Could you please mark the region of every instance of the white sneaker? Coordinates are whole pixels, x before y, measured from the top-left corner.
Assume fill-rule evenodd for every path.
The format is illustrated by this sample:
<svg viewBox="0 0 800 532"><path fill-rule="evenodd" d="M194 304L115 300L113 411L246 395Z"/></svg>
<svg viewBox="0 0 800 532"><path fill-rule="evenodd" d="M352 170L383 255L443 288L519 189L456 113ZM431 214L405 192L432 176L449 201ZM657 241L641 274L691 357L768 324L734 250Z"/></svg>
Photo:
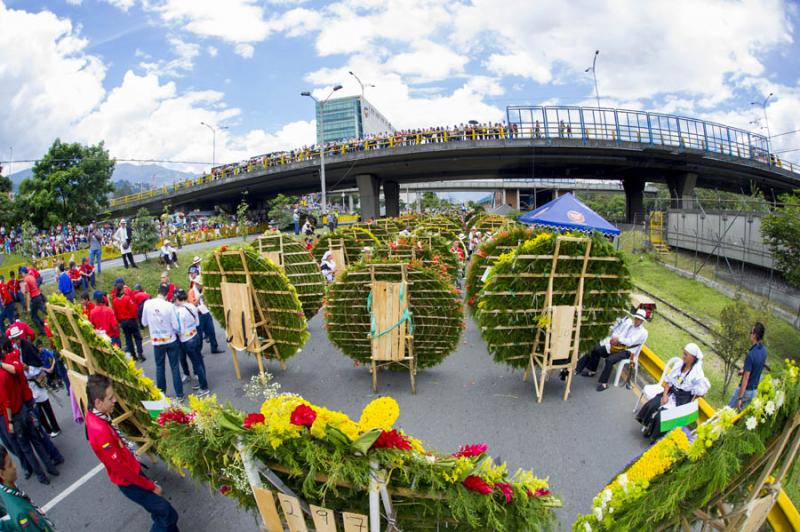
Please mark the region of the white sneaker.
<svg viewBox="0 0 800 532"><path fill-rule="evenodd" d="M61 431L55 431L48 434L51 439L56 437L60 435L61 433Z"/></svg>
<svg viewBox="0 0 800 532"><path fill-rule="evenodd" d="M188 382L190 378L188 376L184 375L182 377L182 381L183 383L187 383Z"/></svg>
<svg viewBox="0 0 800 532"><path fill-rule="evenodd" d="M199 397L201 397L206 396L210 394L210 391L207 389L201 389L200 391L195 394L196 395Z"/></svg>

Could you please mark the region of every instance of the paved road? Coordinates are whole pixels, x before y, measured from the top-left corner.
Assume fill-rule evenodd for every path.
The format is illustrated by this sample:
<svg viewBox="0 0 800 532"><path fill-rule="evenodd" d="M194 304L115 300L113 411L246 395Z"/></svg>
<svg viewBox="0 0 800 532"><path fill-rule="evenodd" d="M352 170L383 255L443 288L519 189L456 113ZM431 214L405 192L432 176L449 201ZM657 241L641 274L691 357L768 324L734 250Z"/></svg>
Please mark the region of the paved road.
<svg viewBox="0 0 800 532"><path fill-rule="evenodd" d="M494 457L508 462L510 470L532 467L537 475L550 477L552 489L564 499L564 507L557 512L565 529L577 514L589 510L592 498L624 465L646 448L631 413L635 399L631 392L614 388L602 393L594 392L595 381L578 377L568 402L561 401L562 383L556 378L547 383L543 404L536 404L532 385L521 381L521 372L512 372L493 362L471 318L458 350L437 367L419 373L417 396L411 396L407 373L382 372L379 380L380 392L395 397L402 408L398 424L430 446L453 452L463 443L487 442ZM72 423L68 402L62 394L53 404L64 433L54 441L68 460L50 486L42 486L33 479L19 483L40 506L56 499L47 512L60 530L136 531L149 529L149 516L111 485L102 469L76 488L74 483L95 469L98 462L87 446L83 427ZM370 376L365 367L357 368L328 341L321 313L310 321L311 338L283 372L272 363L269 368L285 392L299 393L312 402L343 411L357 419L363 406L373 398ZM179 526L185 530L258 530L254 515L237 508L235 503L157 463L150 467L149 474L162 483L166 494L181 516ZM242 386L258 369L254 358L239 357L244 379L236 382L230 354L210 355L205 345L205 357L211 391L243 410L256 411L260 404L244 397ZM148 360L142 365L149 376L154 377L155 371L151 347L147 344ZM224 334L217 324L217 339L224 340ZM75 490L63 496L71 486Z"/></svg>

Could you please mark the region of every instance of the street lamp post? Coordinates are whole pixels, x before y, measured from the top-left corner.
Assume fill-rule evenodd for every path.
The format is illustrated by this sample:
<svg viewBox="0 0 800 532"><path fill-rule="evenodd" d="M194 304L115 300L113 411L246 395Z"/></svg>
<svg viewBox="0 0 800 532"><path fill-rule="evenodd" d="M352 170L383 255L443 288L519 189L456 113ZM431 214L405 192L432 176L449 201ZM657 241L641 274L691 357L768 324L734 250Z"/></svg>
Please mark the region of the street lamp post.
<svg viewBox="0 0 800 532"><path fill-rule="evenodd" d="M212 168L216 166L215 161L215 146L216 142L215 141L216 133L217 129L223 130L229 128L226 126L221 126L215 127L205 122L200 121L200 124L206 126L211 130L212 134Z"/></svg>
<svg viewBox="0 0 800 532"><path fill-rule="evenodd" d="M771 92L764 98L763 102L751 102L751 105L761 105L763 113L767 132L767 152L771 157L771 136L766 109L767 104L769 100L774 94Z"/></svg>
<svg viewBox="0 0 800 532"><path fill-rule="evenodd" d="M349 74L353 76L358 83L361 89L361 103L362 127L362 135L363 133L363 128L366 117L364 105L365 99L365 87L375 88L375 85L370 83L365 85L360 79L353 71L349 71Z"/></svg>
<svg viewBox="0 0 800 532"><path fill-rule="evenodd" d="M600 102L598 86L596 72L596 64L597 58L599 54L599 50L596 50L593 58L593 62L592 66L586 69L585 72L587 73L591 71L593 75L595 93L597 104L598 110L600 107Z"/></svg>
<svg viewBox="0 0 800 532"><path fill-rule="evenodd" d="M301 92L301 96L309 97L315 101L315 103L319 105L320 109L320 168L321 190L321 211L322 215L326 215L326 189L325 166L325 145L324 114L324 106L333 94L335 92L341 89L343 85L336 85L325 99L321 101L315 97L308 91Z"/></svg>

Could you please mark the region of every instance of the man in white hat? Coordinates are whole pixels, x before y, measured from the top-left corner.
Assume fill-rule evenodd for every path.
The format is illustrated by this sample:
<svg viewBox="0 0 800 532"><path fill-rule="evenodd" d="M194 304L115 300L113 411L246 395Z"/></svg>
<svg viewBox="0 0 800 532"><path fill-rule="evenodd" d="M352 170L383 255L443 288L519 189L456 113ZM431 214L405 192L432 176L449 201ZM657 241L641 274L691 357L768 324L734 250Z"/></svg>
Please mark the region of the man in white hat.
<svg viewBox="0 0 800 532"><path fill-rule="evenodd" d="M127 270L129 267L138 268L134 261L132 250L132 234L125 219L121 219L119 226L113 236L113 239L119 247L123 260L124 266Z"/></svg>
<svg viewBox="0 0 800 532"><path fill-rule="evenodd" d="M170 241L167 239L165 239L160 249L160 258L162 263L166 265L166 270L169 271L172 264L177 264L177 253L175 249L170 245Z"/></svg>
<svg viewBox="0 0 800 532"><path fill-rule="evenodd" d="M581 357L576 366L576 374L588 377L595 376L601 358L606 360L603 370L600 376L597 391L603 391L607 389L611 373L616 363L628 357L632 368L648 336L648 332L643 325L646 320L646 311L640 308L633 317L626 317L618 321L612 328L610 337L595 346L590 353Z"/></svg>
<svg viewBox="0 0 800 532"><path fill-rule="evenodd" d="M187 272L191 282L194 278L192 276L192 272L196 272L196 278L201 278L201 266L202 260L199 256L195 256L192 261L191 265L189 267Z"/></svg>

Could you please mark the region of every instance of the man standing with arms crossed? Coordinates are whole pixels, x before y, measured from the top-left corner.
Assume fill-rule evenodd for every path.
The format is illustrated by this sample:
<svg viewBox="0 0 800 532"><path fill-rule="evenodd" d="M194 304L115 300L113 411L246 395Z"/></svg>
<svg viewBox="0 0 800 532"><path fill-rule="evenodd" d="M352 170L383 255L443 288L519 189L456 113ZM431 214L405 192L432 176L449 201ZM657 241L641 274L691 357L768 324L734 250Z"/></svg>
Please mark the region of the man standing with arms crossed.
<svg viewBox="0 0 800 532"><path fill-rule="evenodd" d="M151 515L153 522L151 532L177 532L178 513L163 496L162 488L142 473L142 466L131 450L133 444L127 440L117 427L112 422L111 417L117 401L114 391L107 377L99 375L92 375L88 378L87 389L87 397L92 409L86 413L86 430L91 448L106 468L109 478L126 497L145 508Z"/></svg>

